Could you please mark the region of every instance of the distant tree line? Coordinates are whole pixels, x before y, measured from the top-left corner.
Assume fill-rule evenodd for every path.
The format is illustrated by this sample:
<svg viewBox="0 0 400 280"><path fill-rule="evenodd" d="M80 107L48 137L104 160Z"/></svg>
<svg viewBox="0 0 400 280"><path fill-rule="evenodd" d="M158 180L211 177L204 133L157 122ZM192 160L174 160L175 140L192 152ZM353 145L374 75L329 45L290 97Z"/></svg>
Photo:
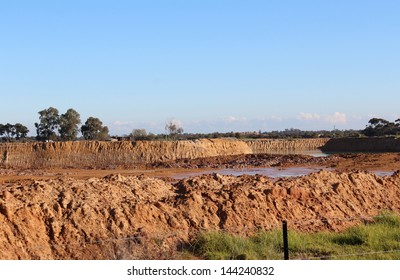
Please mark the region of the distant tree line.
<svg viewBox="0 0 400 280"><path fill-rule="evenodd" d="M379 118L371 118L364 130L319 130L315 131L303 130L292 128L281 131L261 132L262 131L246 132L228 132L224 133L216 132L204 134L202 133L183 133L183 129L178 121L172 120L166 122L165 128L166 134L157 134L149 133L143 128L134 129L130 134L121 137L113 136L121 140L129 140L133 141L144 140L150 141L157 140L193 140L203 138L209 139L218 138L261 139L296 139L319 138L332 138L388 136L396 136L400 135L400 118L392 122ZM79 139L90 140L106 140L110 138L108 127L103 125L99 118L89 117L83 125L81 125L80 113L73 109L68 109L65 113L60 115L56 108L50 107L39 112L39 122L35 123L37 136L33 139L41 141L74 141ZM0 124L0 140L4 142L25 141L32 138L26 137L29 132L27 127L19 123L15 124ZM78 133L82 133L82 137L78 138Z"/></svg>
<svg viewBox="0 0 400 280"><path fill-rule="evenodd" d="M193 140L203 138L209 139L220 138L254 139L297 139L320 138L353 138L369 136L395 136L400 134L400 119L398 119L393 123L383 119L373 118L369 120L366 130L353 130L355 129L341 130L337 129L331 130L303 130L292 128L279 131L278 130L267 132L256 131L250 132L225 132L227 133L216 132L204 134L200 133L183 133L183 129L177 127L172 123L166 123L166 134L160 134L156 135L152 134L147 134L145 129L135 129L128 137L132 140L161 140L166 139L168 135L173 135L172 139L187 140Z"/></svg>
<svg viewBox="0 0 400 280"><path fill-rule="evenodd" d="M147 133L145 129L135 129L128 135L122 138L126 140L145 140L149 141L170 139L177 140L194 140L203 138L204 139L229 138L246 139L296 139L319 138L329 138L352 137L363 137L362 131L358 130L335 130L329 131L325 130L313 131L305 131L298 129L292 129L294 128L281 131L261 132L262 131L246 132L229 132L223 133L219 132L207 133L177 133L171 134L168 132L165 134L157 134Z"/></svg>

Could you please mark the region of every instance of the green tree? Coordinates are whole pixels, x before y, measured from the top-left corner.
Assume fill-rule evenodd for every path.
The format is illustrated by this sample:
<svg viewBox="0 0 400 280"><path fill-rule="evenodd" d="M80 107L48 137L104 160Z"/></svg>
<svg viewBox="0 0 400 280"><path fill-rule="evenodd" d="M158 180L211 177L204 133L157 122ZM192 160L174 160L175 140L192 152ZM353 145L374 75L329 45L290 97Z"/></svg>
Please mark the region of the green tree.
<svg viewBox="0 0 400 280"><path fill-rule="evenodd" d="M29 129L25 126L19 123L18 123L14 125L15 131L15 135L17 140L21 139L26 138L29 131Z"/></svg>
<svg viewBox="0 0 400 280"><path fill-rule="evenodd" d="M89 140L105 140L109 137L108 135L109 131L107 126L103 126L103 124L98 118L90 117L89 117L85 123L81 128L82 136L83 134L84 139Z"/></svg>
<svg viewBox="0 0 400 280"><path fill-rule="evenodd" d="M38 112L40 116L39 117L40 122L39 123L35 123L35 125L37 132L37 139L42 141L55 140L57 139L57 135L55 131L59 128L60 119L59 116L59 112L56 108L50 107L47 109L45 109L39 112Z"/></svg>
<svg viewBox="0 0 400 280"><path fill-rule="evenodd" d="M15 126L9 123L7 123L4 127L5 134L8 141L12 141L10 140L16 135L16 131Z"/></svg>
<svg viewBox="0 0 400 280"><path fill-rule="evenodd" d="M72 141L77 139L77 134L78 136L79 129L78 125L81 124L80 114L76 111L73 109L68 109L66 113L61 115L59 121L59 130L60 138L65 141Z"/></svg>
<svg viewBox="0 0 400 280"><path fill-rule="evenodd" d="M29 131L27 127L19 123L15 124L15 125L8 123L6 125L0 124L0 137L4 135L6 139L6 141L13 141L11 140L15 137L18 140L22 138L26 138L27 135Z"/></svg>
<svg viewBox="0 0 400 280"><path fill-rule="evenodd" d="M390 122L386 120L379 118L373 118L371 119L370 119L367 126L363 131L364 135L369 136L385 136L394 135L398 134L400 129L399 125L400 123L398 119L394 122Z"/></svg>
<svg viewBox="0 0 400 280"><path fill-rule="evenodd" d="M129 137L134 141L137 140L141 140L146 139L148 135L147 134L147 133L145 129L135 129L130 133Z"/></svg>

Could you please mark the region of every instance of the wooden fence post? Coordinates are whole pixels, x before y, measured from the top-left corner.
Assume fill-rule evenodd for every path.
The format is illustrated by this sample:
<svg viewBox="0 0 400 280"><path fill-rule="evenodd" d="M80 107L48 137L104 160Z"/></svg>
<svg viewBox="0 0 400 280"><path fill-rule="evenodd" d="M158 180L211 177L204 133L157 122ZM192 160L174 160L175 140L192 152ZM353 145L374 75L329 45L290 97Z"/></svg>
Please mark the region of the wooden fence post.
<svg viewBox="0 0 400 280"><path fill-rule="evenodd" d="M283 236L284 254L284 260L289 260L289 250L288 237L287 220L283 221Z"/></svg>

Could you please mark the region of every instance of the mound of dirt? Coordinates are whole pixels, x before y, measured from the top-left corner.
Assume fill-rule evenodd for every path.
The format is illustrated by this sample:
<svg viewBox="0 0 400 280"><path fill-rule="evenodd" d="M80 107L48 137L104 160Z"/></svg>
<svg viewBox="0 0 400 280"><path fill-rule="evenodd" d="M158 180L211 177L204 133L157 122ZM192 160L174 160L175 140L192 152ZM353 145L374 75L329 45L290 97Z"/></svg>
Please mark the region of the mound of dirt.
<svg viewBox="0 0 400 280"><path fill-rule="evenodd" d="M186 244L199 230L221 230L245 235L253 233L260 229L270 229L280 227L282 220L288 220L290 228L306 231L333 230L338 231L361 221L359 218L376 215L383 210L390 210L400 213L400 173L396 172L393 176L383 178L366 172L341 173L322 171L306 176L280 180L273 182L270 178L262 176L223 176L215 174L186 179L174 184L160 179L145 177L124 177L120 175L112 175L99 179L80 180L69 178L33 181L29 183L12 183L0 186L0 259L90 259L145 258L135 253L138 245L147 252L162 248L163 252L176 250L176 246ZM160 255L153 258L164 258Z"/></svg>

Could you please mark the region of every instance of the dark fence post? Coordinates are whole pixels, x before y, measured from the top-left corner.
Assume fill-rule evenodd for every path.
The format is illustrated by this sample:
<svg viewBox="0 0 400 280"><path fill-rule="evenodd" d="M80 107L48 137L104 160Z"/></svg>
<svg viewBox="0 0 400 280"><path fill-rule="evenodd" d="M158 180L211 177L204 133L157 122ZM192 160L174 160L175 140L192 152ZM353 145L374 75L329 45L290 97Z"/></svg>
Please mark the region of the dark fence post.
<svg viewBox="0 0 400 280"><path fill-rule="evenodd" d="M289 260L289 250L288 237L287 220L283 221L283 235L284 253L284 260Z"/></svg>

